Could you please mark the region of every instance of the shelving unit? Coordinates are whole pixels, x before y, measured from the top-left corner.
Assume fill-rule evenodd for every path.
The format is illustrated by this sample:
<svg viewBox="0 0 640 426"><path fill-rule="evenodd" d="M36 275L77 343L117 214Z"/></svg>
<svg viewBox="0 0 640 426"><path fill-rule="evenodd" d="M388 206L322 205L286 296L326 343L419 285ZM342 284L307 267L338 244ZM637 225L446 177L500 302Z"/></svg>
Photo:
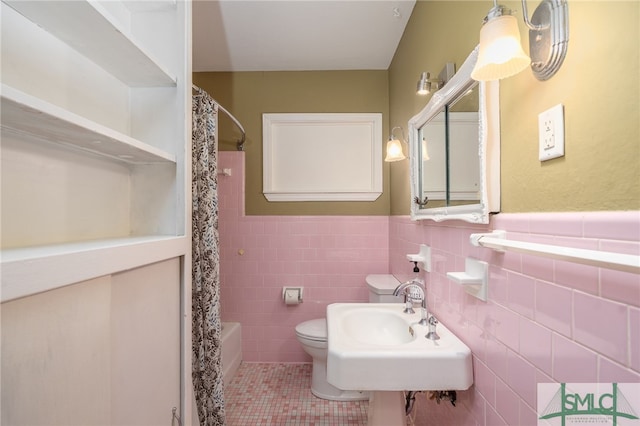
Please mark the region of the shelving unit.
<svg viewBox="0 0 640 426"><path fill-rule="evenodd" d="M190 311L190 279L191 126L191 3L180 0L125 1L65 0L34 1L2 0L1 141L0 152L2 185L0 266L1 280L0 301L4 304L31 300L46 301L72 294L74 303L96 304L94 323L104 327L94 332L105 337L104 344L115 352L126 350L126 346L110 347L109 334L116 332L123 342L135 342L135 328L129 325L145 302L153 304L161 311L178 312L174 320L166 319L175 330L157 330L171 346L171 369L180 369L180 384L167 386L171 401L178 393L183 421L190 422L189 403L190 325L183 322L183 314ZM110 418L100 418L101 423L117 422L125 415L130 422L155 424L173 408L162 406L160 417L132 418L127 407L111 407ZM74 300L95 283L106 287L117 299ZM124 358L105 370L126 377L132 367ZM179 277L157 275L157 265L180 265ZM43 418L61 420L60 413L45 413ZM145 416L156 408L151 406L136 411ZM154 281L165 296L153 295ZM28 422L40 422L37 417L20 417ZM109 377L104 379L105 387L115 386ZM2 382L3 388L11 390L11 383ZM16 406L9 415L20 414Z"/></svg>
<svg viewBox="0 0 640 426"><path fill-rule="evenodd" d="M176 77L172 75L144 49L122 22L117 21L100 3L93 1L43 1L3 0L7 4L31 21L70 46L131 87L176 86ZM149 2L152 11L154 2ZM131 1L131 7L137 10ZM155 7L160 7L161 3Z"/></svg>
<svg viewBox="0 0 640 426"><path fill-rule="evenodd" d="M190 248L190 241L183 237L155 236L153 237L139 237L82 242L22 249L4 250L2 254L2 302L18 299L72 283L77 283L131 269L141 265L146 265L181 256Z"/></svg>
<svg viewBox="0 0 640 426"><path fill-rule="evenodd" d="M12 131L20 137L29 138L70 146L127 163L176 163L175 155L146 144L135 139L33 96L29 95L3 84L1 97L2 123L3 131Z"/></svg>
<svg viewBox="0 0 640 426"><path fill-rule="evenodd" d="M40 246L47 246L45 258L76 243L113 250L112 240L129 241L135 247L140 236L148 239L185 236L187 177L186 150L190 136L187 129L190 103L190 66L184 66L188 48L186 4L170 0L143 2L48 1L42 2L3 0L3 68L1 98L3 152L2 265L11 257L8 250L41 253ZM34 263L14 261L11 266L12 274L3 274L2 287L17 287L12 277L31 276ZM154 37L154 33L173 29L175 38L184 42L169 46ZM74 283L54 276L49 287L38 286L42 291ZM95 216L95 230L84 222ZM154 59L161 51L165 62ZM12 292L3 292L3 302ZM80 165L89 171L79 171Z"/></svg>

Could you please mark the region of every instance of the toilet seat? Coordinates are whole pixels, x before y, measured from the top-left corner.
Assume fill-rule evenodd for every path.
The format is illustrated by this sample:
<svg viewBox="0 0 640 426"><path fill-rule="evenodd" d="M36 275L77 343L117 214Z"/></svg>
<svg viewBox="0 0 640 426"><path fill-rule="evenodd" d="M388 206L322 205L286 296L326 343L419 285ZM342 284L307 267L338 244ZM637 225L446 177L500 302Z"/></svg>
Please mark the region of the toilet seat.
<svg viewBox="0 0 640 426"><path fill-rule="evenodd" d="M326 318L319 318L321 319L316 319L305 321L297 325L295 328L296 335L301 338L319 342L327 342L327 331Z"/></svg>

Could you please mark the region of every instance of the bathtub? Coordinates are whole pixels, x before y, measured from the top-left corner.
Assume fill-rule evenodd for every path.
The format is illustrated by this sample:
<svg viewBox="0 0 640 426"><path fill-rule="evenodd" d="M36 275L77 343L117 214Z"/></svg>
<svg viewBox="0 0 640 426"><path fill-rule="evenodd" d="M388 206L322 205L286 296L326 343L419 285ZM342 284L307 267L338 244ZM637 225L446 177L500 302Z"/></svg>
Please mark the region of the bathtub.
<svg viewBox="0 0 640 426"><path fill-rule="evenodd" d="M242 358L241 331L241 324L238 322L223 322L221 338L222 342L222 357L223 379L225 384L231 381L239 368Z"/></svg>

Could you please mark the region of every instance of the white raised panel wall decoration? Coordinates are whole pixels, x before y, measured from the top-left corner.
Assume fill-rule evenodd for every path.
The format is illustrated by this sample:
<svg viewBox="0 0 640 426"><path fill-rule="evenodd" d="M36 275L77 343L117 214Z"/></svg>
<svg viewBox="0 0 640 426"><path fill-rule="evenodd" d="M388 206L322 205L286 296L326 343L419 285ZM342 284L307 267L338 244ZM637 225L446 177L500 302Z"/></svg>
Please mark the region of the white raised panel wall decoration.
<svg viewBox="0 0 640 426"><path fill-rule="evenodd" d="M382 113L287 113L285 114L263 114L263 192L268 201L374 201L382 194Z"/></svg>

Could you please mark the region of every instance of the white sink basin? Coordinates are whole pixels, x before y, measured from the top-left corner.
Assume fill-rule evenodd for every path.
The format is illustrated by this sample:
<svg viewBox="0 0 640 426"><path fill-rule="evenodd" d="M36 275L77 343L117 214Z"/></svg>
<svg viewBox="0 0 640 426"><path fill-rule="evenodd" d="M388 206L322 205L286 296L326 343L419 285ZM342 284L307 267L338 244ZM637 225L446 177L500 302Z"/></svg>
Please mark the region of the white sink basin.
<svg viewBox="0 0 640 426"><path fill-rule="evenodd" d="M379 309L358 309L356 310L344 313L342 324L344 331L348 338L362 344L368 344L386 346L398 345L410 342L415 338L405 320L391 311L382 311Z"/></svg>
<svg viewBox="0 0 640 426"><path fill-rule="evenodd" d="M466 390L473 384L473 375L470 349L441 323L435 327L440 339L435 341L424 338L429 328L418 324L421 315L418 308L415 314L403 314L404 305L400 303L339 303L329 305L327 309L328 343L327 376L329 383L343 390L377 391L428 390Z"/></svg>

